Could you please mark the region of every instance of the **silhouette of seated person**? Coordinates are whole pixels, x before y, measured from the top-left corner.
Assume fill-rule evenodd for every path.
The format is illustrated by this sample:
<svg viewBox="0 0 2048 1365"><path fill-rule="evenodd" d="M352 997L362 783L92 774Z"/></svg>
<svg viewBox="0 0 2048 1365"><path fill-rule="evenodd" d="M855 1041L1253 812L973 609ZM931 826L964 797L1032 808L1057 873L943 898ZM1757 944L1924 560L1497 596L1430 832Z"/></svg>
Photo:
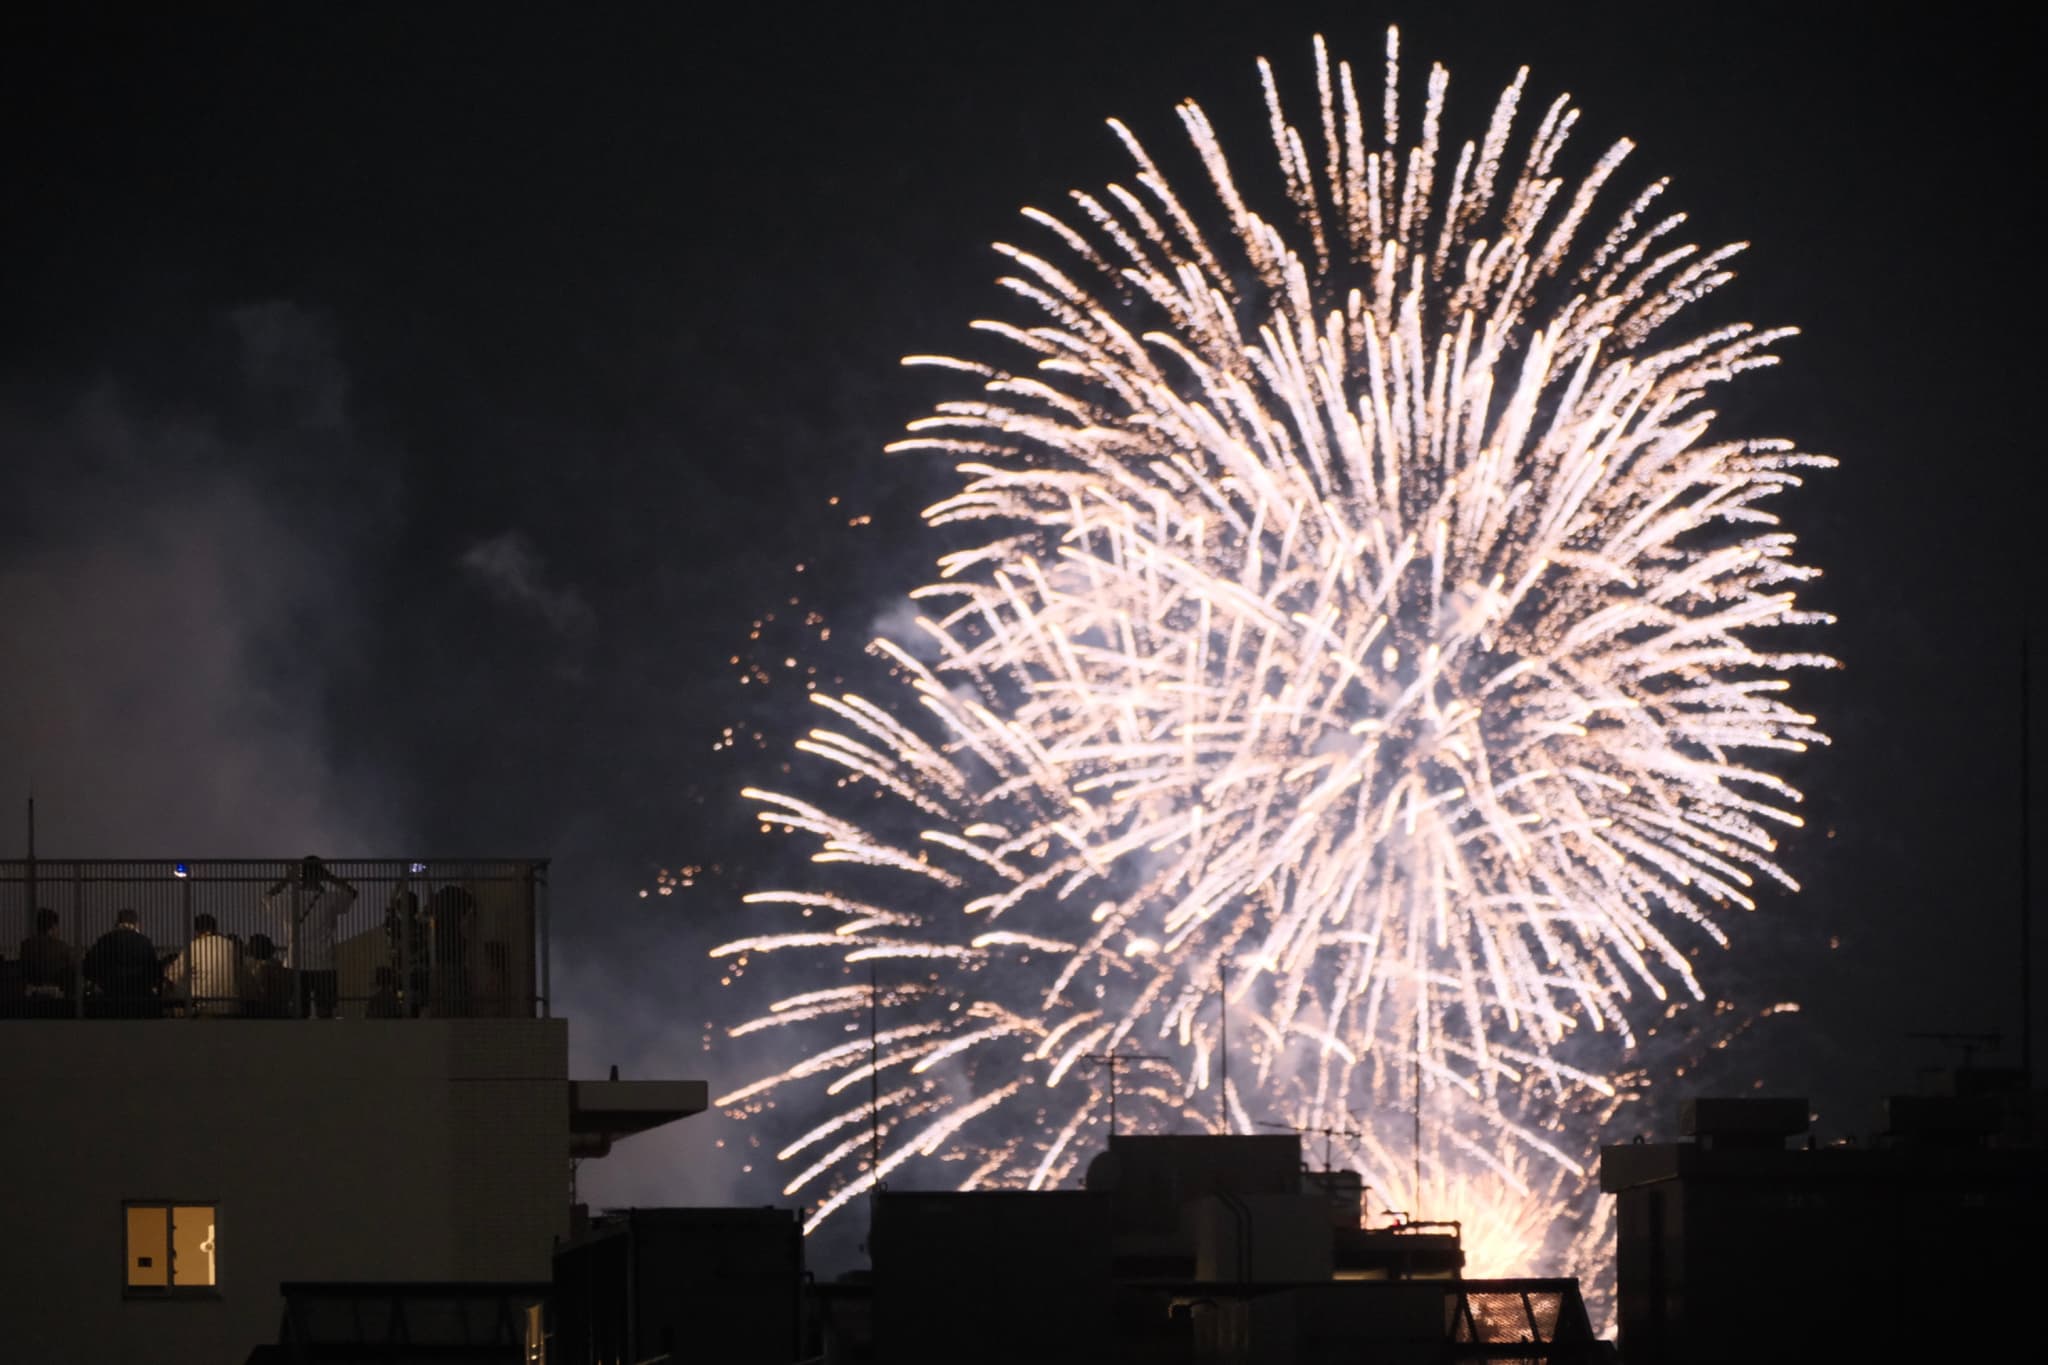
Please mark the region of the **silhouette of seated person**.
<svg viewBox="0 0 2048 1365"><path fill-rule="evenodd" d="M166 972L174 992L182 995L195 1015L226 1016L240 1013L241 952L238 943L219 932L218 922L214 915L203 913L194 917L194 936L189 946L173 958Z"/></svg>
<svg viewBox="0 0 2048 1365"><path fill-rule="evenodd" d="M22 992L30 1013L71 1013L68 1004L76 984L77 956L71 945L58 934L59 916L52 910L43 907L35 916L35 933L21 941L19 954Z"/></svg>
<svg viewBox="0 0 2048 1365"><path fill-rule="evenodd" d="M152 1017L159 1013L161 976L156 951L148 936L141 931L137 911L126 907L117 913L115 926L96 940L85 956L81 969L87 982L95 988L97 995L93 1012L115 1017Z"/></svg>
<svg viewBox="0 0 2048 1365"><path fill-rule="evenodd" d="M281 1018L294 1014L295 985L291 972L277 961L274 942L267 934L251 934L244 950L241 990L245 1016Z"/></svg>
<svg viewBox="0 0 2048 1365"><path fill-rule="evenodd" d="M397 974L389 966L379 966L375 974L376 988L365 1004L365 1017L375 1019L394 1019L404 1017L406 1012L397 987Z"/></svg>

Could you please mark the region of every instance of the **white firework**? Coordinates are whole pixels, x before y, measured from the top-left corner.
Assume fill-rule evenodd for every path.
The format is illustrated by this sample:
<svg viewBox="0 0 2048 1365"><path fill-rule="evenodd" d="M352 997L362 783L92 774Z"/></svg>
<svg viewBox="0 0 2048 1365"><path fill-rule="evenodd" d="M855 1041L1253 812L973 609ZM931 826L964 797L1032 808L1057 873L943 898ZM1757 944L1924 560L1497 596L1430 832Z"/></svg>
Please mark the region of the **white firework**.
<svg viewBox="0 0 2048 1365"><path fill-rule="evenodd" d="M1260 62L1285 207L1261 217L1200 107L1178 109L1215 204L1186 204L1122 123L1134 180L1075 196L1067 217L1026 209L1047 249L1000 246L1023 319L975 323L1023 363L912 356L976 382L977 395L941 404L892 449L950 456L961 481L925 518L981 531L918 590L920 639L874 642L902 686L892 696L814 696L830 717L797 745L840 779L829 801L749 790L765 827L813 839L816 878L748 899L790 920L716 951L809 960L819 980L733 1032L807 1027L830 1044L720 1100L750 1110L778 1091L823 1092L819 1124L785 1147L790 1193L821 1192L820 1218L908 1161L951 1159L960 1185L1057 1183L1104 1128L1107 1051L1155 1054L1122 1068L1124 1113L1151 1124L1327 1123L1452 1101L1503 1172L1532 1157L1582 1175L1588 1137L1531 1114L1606 1096L1640 1001L1701 992L1688 953L1765 878L1792 885L1775 860L1777 830L1800 824L1778 757L1822 738L1784 696L1787 670L1831 661L1771 644L1778 630L1825 619L1797 607L1793 540L1766 507L1821 459L1782 441L1717 436L1708 391L1758 365L1789 329L1679 326L1687 307L1728 280L1735 246L1701 252L1658 207L1665 181L1602 210L1631 145L1617 142L1575 183L1555 170L1577 115L1560 96L1510 155L1525 71L1444 175L1439 139L1447 73L1431 69L1419 135L1403 141L1392 34L1379 121L1368 124L1349 68L1315 47L1321 120L1305 134L1286 120L1269 67ZM889 963L874 993L858 963Z"/></svg>

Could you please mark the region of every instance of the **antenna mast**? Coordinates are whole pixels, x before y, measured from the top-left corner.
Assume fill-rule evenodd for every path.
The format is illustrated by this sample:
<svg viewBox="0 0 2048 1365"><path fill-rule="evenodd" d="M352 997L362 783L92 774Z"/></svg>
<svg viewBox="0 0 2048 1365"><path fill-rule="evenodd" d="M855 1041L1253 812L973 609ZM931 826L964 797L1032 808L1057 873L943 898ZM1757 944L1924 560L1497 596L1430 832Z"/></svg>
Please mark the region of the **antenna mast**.
<svg viewBox="0 0 2048 1365"><path fill-rule="evenodd" d="M26 803L26 862L24 871L25 913L29 922L33 923L40 899L37 886L35 800L31 790Z"/></svg>
<svg viewBox="0 0 2048 1365"><path fill-rule="evenodd" d="M1361 1130L1351 1128L1309 1127L1263 1120L1260 1126L1294 1132L1301 1136L1320 1135L1324 1143L1324 1168L1325 1172L1334 1171L1334 1139L1340 1136L1354 1138L1366 1136Z"/></svg>
<svg viewBox="0 0 2048 1365"><path fill-rule="evenodd" d="M1123 1062L1150 1060L1170 1060L1159 1054L1121 1054L1113 1051L1103 1054L1092 1054L1082 1059L1094 1064L1104 1066L1108 1069L1110 1131L1112 1138L1117 1132L1117 1113L1116 1108L1117 1086L1117 1066Z"/></svg>
<svg viewBox="0 0 2048 1365"><path fill-rule="evenodd" d="M1421 1055L1418 1037L1412 1061L1412 1071L1414 1090L1413 1126L1412 1135L1412 1152L1414 1171L1412 1201L1418 1211L1422 1208L1421 1174L1422 1162L1421 1144L1422 1136L1422 1094Z"/></svg>
<svg viewBox="0 0 2048 1365"><path fill-rule="evenodd" d="M2021 1065L2030 1089L2033 1081L2032 1047L2033 1037L2031 915L2031 850L2030 635L2024 628L2022 633L2020 733L2020 849L2021 855L2020 920L2021 1022Z"/></svg>
<svg viewBox="0 0 2048 1365"><path fill-rule="evenodd" d="M1219 1096L1223 1134L1230 1133L1230 1122L1228 1088L1228 972L1232 959L1226 955L1219 959Z"/></svg>
<svg viewBox="0 0 2048 1365"><path fill-rule="evenodd" d="M878 1003L878 978L876 966L870 962L870 1007L869 1016L871 1164L870 1201L880 1189L881 1167L881 1134L879 1124Z"/></svg>

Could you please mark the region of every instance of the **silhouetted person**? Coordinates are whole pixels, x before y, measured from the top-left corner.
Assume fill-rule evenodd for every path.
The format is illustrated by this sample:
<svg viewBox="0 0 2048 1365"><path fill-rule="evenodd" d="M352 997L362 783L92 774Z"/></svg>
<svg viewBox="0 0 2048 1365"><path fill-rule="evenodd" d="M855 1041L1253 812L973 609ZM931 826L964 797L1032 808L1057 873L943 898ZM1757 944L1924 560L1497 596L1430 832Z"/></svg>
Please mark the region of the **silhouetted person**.
<svg viewBox="0 0 2048 1365"><path fill-rule="evenodd" d="M291 1012L294 990L291 974L276 959L275 944L266 934L251 934L246 946L241 985L247 1014L260 1017L287 1017Z"/></svg>
<svg viewBox="0 0 2048 1365"><path fill-rule="evenodd" d="M160 971L154 945L140 929L138 912L126 907L117 913L115 927L100 937L86 953L82 966L84 976L107 1000L110 1013L121 1016L147 1016L157 1013Z"/></svg>
<svg viewBox="0 0 2048 1365"><path fill-rule="evenodd" d="M277 882L265 895L265 905L283 940L285 966L295 969L305 1017L334 1017L338 992L338 977L335 962L336 925L355 902L357 890L344 879L327 871L319 858L308 856L295 873Z"/></svg>
<svg viewBox="0 0 2048 1365"><path fill-rule="evenodd" d="M431 1004L436 1017L454 1017L469 1013L469 975L466 953L475 910L475 900L464 888L450 885L440 888L430 899L432 958Z"/></svg>
<svg viewBox="0 0 2048 1365"><path fill-rule="evenodd" d="M46 908L36 911L35 934L21 941L20 954L24 995L31 1000L62 1000L68 998L73 990L77 969L76 955L72 946L59 935L59 916L52 910Z"/></svg>
<svg viewBox="0 0 2048 1365"><path fill-rule="evenodd" d="M376 971L376 989L367 1002L365 1013L366 1017L376 1019L393 1019L403 1017L404 1012L396 984L396 973L389 967L378 967Z"/></svg>
<svg viewBox="0 0 2048 1365"><path fill-rule="evenodd" d="M427 919L421 912L419 896L409 889L396 889L387 904L385 926L393 981L401 986L408 1013L417 1016L426 1000L429 980L430 950L427 934Z"/></svg>
<svg viewBox="0 0 2048 1365"><path fill-rule="evenodd" d="M240 947L230 938L219 933L217 920L213 915L202 913L194 918L194 936L189 946L172 960L167 973L168 980L188 998L195 1013L209 1015L232 1015L240 1011Z"/></svg>

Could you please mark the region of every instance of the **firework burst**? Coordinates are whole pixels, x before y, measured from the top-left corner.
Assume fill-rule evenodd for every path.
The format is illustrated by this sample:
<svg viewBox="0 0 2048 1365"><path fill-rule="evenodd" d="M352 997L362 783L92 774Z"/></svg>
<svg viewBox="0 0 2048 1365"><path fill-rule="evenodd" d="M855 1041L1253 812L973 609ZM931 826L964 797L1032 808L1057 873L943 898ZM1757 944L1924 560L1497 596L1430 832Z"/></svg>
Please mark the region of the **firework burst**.
<svg viewBox="0 0 2048 1365"><path fill-rule="evenodd" d="M804 1031L805 1059L720 1098L742 1112L799 1091L818 1119L779 1153L822 1217L910 1161L952 1162L949 1183L1046 1186L1066 1178L1106 1126L1105 1052L1151 1053L1122 1067L1121 1112L1149 1125L1324 1124L1454 1105L1418 1199L1468 1177L1551 1201L1559 1174L1583 1179L1589 1139L1558 1116L1602 1109L1644 1003L1702 993L1688 953L1765 878L1790 886L1774 851L1800 797L1772 765L1822 737L1784 698L1787 671L1831 661L1770 644L1781 629L1822 620L1795 604L1803 569L1767 504L1823 460L1782 441L1718 437L1708 392L1770 357L1786 330L1681 327L1686 308L1727 281L1735 246L1702 252L1659 207L1665 182L1616 198L1625 141L1574 182L1555 171L1577 115L1561 97L1516 138L1526 72L1500 97L1482 137L1442 156L1446 72L1431 69L1418 134L1403 135L1392 34L1382 102L1369 120L1349 67L1315 47L1320 119L1301 131L1261 62L1282 208L1263 217L1200 107L1178 109L1212 203L1184 202L1131 131L1113 121L1136 172L1057 215L1026 209L1044 249L1000 245L1022 320L975 323L1023 364L912 356L973 382L977 394L941 404L892 449L948 456L960 481L925 519L977 533L917 591L919 633L871 646L894 670L894 693L813 697L827 715L797 746L838 783L823 797L749 790L764 826L810 840L817 876L748 899L779 923L716 951L807 961L816 979L733 1032ZM1361 1145L1357 1159L1401 1168L1392 1139Z"/></svg>

